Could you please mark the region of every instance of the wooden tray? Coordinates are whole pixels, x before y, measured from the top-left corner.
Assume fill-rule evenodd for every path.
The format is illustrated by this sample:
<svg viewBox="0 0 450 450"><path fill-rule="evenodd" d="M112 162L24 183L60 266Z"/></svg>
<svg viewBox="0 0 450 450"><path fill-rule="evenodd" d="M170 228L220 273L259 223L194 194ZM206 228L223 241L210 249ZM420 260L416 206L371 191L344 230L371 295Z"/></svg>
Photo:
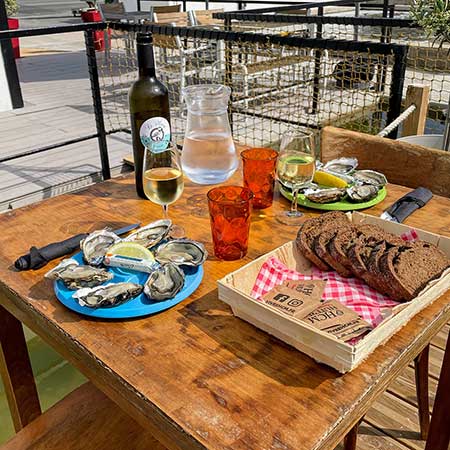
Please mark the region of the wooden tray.
<svg viewBox="0 0 450 450"><path fill-rule="evenodd" d="M295 242L291 241L246 265L218 281L219 298L232 307L234 315L273 335L310 356L317 361L329 365L344 374L356 367L377 347L387 340L416 314L434 301L450 288L450 269L446 270L439 279L431 281L423 291L412 301L398 305L391 310L391 315L354 346L341 341L326 333L316 329L303 322L296 321L252 298L250 294L257 275L264 262L270 257L275 256L289 267L304 273L312 266L296 249ZM390 232L400 235L411 229L408 226L385 221L379 218L355 212L349 215L354 223L369 223L378 225ZM439 235L416 229L420 239L430 242L436 245L450 257L450 239Z"/></svg>

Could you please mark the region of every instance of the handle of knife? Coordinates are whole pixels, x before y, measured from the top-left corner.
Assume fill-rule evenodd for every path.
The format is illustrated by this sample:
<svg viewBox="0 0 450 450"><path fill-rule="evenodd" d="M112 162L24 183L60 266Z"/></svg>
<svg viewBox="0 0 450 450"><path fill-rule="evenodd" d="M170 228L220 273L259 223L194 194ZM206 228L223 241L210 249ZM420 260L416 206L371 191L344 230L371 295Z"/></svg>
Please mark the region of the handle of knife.
<svg viewBox="0 0 450 450"><path fill-rule="evenodd" d="M37 269L44 266L49 261L60 257L70 253L78 249L81 240L85 238L88 234L84 233L69 238L59 242L52 243L38 249L34 248L30 249L31 252L18 258L15 262L15 267L19 270ZM39 256L39 260L33 263L31 253Z"/></svg>

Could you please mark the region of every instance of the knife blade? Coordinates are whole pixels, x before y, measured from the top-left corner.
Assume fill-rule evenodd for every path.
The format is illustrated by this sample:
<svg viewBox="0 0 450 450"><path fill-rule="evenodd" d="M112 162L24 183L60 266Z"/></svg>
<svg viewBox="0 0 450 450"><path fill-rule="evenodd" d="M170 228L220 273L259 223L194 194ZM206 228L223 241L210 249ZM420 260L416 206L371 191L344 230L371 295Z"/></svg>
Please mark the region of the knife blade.
<svg viewBox="0 0 450 450"><path fill-rule="evenodd" d="M17 270L21 270L38 269L46 265L50 261L73 252L78 249L81 241L89 235L89 233L81 233L66 239L62 241L51 243L41 248L31 247L29 253L21 256L15 261L14 265ZM135 223L123 227L112 232L120 236L134 229L140 227L140 223Z"/></svg>

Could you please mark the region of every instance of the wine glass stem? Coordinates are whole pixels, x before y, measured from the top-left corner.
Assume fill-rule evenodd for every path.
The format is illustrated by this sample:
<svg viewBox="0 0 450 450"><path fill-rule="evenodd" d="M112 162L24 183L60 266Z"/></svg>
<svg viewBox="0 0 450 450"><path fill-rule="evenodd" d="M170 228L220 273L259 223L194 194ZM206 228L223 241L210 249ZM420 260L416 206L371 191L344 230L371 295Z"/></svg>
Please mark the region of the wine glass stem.
<svg viewBox="0 0 450 450"><path fill-rule="evenodd" d="M292 188L292 193L291 212L293 213L297 213L298 195L299 189L301 189L297 186Z"/></svg>
<svg viewBox="0 0 450 450"><path fill-rule="evenodd" d="M169 218L168 213L168 207L170 207L166 204L164 204L163 206L162 204L163 212L163 217L164 219L168 219Z"/></svg>

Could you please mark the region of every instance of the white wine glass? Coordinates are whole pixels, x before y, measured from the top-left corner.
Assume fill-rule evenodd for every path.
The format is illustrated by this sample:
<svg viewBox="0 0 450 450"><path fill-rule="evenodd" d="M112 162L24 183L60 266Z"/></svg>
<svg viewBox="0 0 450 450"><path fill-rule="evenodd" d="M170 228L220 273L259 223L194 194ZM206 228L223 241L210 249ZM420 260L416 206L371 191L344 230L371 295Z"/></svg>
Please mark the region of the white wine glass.
<svg viewBox="0 0 450 450"><path fill-rule="evenodd" d="M182 194L184 187L184 181L179 152L175 143L169 143L169 146L162 152L154 152L147 148L145 148L143 164L143 186L146 197L151 201L162 206L164 219L169 219L168 213L169 205L177 201ZM173 225L171 233L175 237L180 237L184 236L184 230L182 227Z"/></svg>
<svg viewBox="0 0 450 450"><path fill-rule="evenodd" d="M282 136L277 165L276 178L283 188L292 192L291 210L277 214L277 220L288 225L297 225L301 223L303 214L297 209L298 195L299 191L311 182L314 176L315 170L315 139L313 133L305 131L288 131Z"/></svg>

